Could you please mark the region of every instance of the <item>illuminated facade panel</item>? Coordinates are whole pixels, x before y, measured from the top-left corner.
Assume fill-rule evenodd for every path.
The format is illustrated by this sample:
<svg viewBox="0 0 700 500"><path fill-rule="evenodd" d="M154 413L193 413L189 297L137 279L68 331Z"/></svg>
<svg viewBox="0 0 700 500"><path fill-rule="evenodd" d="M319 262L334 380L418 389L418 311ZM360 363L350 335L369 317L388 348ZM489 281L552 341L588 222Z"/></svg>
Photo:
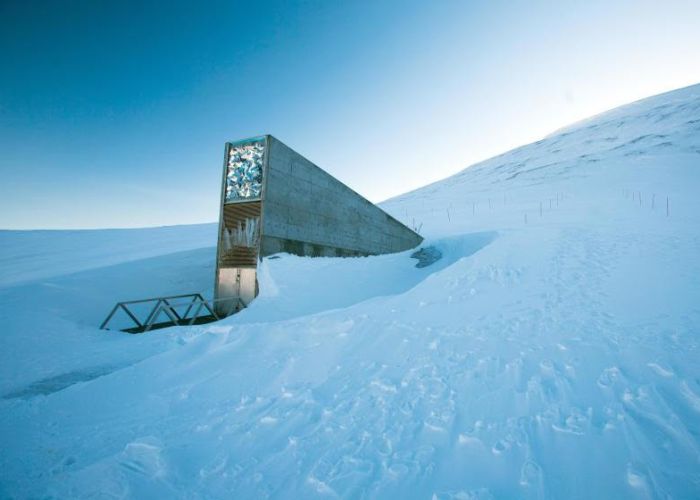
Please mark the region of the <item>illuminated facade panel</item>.
<svg viewBox="0 0 700 500"><path fill-rule="evenodd" d="M264 145L263 141L234 145L229 148L226 174L225 201L226 203L259 199L262 193Z"/></svg>

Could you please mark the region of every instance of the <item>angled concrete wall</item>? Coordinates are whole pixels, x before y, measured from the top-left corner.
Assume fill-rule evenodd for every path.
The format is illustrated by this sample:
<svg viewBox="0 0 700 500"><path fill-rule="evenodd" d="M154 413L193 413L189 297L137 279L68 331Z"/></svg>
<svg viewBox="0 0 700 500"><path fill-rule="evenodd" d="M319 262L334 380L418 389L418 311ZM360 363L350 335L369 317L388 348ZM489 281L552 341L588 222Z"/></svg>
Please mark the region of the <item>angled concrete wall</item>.
<svg viewBox="0 0 700 500"><path fill-rule="evenodd" d="M268 136L268 157L263 206L261 255L268 255L279 252L286 252L304 255L344 256L349 255L364 255L399 252L419 245L422 240L420 236L354 191L272 136Z"/></svg>

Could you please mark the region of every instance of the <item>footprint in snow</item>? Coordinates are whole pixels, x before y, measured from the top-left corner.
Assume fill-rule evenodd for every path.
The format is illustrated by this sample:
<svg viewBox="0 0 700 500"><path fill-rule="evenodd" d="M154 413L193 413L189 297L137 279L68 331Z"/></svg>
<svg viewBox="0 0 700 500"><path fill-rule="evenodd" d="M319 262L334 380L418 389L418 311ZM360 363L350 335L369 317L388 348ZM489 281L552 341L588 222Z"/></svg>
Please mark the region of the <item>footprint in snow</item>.
<svg viewBox="0 0 700 500"><path fill-rule="evenodd" d="M471 447L477 447L484 446L482 442L479 438L472 435L466 434L461 432L458 437L458 443L460 446Z"/></svg>
<svg viewBox="0 0 700 500"><path fill-rule="evenodd" d="M492 453L495 455L500 455L510 450L513 445L507 440L503 439L496 442L492 448Z"/></svg>
<svg viewBox="0 0 700 500"><path fill-rule="evenodd" d="M541 467L535 462L533 460L527 459L521 468L520 479L519 481L522 486L540 486L542 483L542 477L543 475Z"/></svg>
<svg viewBox="0 0 700 500"><path fill-rule="evenodd" d="M166 476L167 471L166 463L162 456L160 443L156 438L148 437L127 444L121 455L120 462L121 467L129 471L153 478Z"/></svg>
<svg viewBox="0 0 700 500"><path fill-rule="evenodd" d="M603 388L608 388L614 385L617 381L621 379L621 374L620 369L614 366L609 368L604 369L597 381L598 385Z"/></svg>
<svg viewBox="0 0 700 500"><path fill-rule="evenodd" d="M646 496L651 497L651 493L649 490L649 484L647 476L644 472L642 472L631 464L628 464L627 469L626 478L629 485L633 488L644 491L646 492Z"/></svg>
<svg viewBox="0 0 700 500"><path fill-rule="evenodd" d="M651 362L646 365L650 368L658 375L663 377L668 378L672 377L674 374L674 372L670 370L663 367L656 363Z"/></svg>
<svg viewBox="0 0 700 500"><path fill-rule="evenodd" d="M588 427L592 416L592 409L589 408L588 412L584 413L576 408L572 408L569 414L565 416L562 421L552 424L552 428L556 431L566 433L577 435L583 435Z"/></svg>

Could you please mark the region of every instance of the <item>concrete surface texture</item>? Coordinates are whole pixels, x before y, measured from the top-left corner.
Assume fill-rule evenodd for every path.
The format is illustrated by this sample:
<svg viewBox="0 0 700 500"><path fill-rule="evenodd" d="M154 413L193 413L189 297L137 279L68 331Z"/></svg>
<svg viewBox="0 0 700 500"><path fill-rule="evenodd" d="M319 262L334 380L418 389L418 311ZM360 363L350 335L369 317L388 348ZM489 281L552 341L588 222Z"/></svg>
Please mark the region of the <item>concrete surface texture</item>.
<svg viewBox="0 0 700 500"><path fill-rule="evenodd" d="M381 209L272 136L267 136L267 165L263 203L261 256L282 252L313 256L344 256L392 253L414 248L422 242L422 237L389 215Z"/></svg>

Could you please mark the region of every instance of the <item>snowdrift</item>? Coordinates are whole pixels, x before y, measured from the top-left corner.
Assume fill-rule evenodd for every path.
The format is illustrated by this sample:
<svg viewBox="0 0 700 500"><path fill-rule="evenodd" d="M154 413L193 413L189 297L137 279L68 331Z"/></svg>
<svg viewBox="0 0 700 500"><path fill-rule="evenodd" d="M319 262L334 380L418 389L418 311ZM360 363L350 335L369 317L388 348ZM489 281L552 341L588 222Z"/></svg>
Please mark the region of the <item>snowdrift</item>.
<svg viewBox="0 0 700 500"><path fill-rule="evenodd" d="M700 85L630 104L559 131L546 138L468 168L454 176L383 203L383 207L405 223L422 225L427 244L441 249L442 260L420 269L409 253L354 259L310 259L284 255L263 262L260 298L245 312L212 325L164 330L136 337L95 328L113 301L159 294L212 290L214 226L161 228L177 243L160 246L141 230L123 230L117 235L95 232L0 232L0 318L2 322L0 382L0 497L184 497L591 498L697 497L700 493L700 206ZM43 248L29 256L24 248Z"/></svg>

